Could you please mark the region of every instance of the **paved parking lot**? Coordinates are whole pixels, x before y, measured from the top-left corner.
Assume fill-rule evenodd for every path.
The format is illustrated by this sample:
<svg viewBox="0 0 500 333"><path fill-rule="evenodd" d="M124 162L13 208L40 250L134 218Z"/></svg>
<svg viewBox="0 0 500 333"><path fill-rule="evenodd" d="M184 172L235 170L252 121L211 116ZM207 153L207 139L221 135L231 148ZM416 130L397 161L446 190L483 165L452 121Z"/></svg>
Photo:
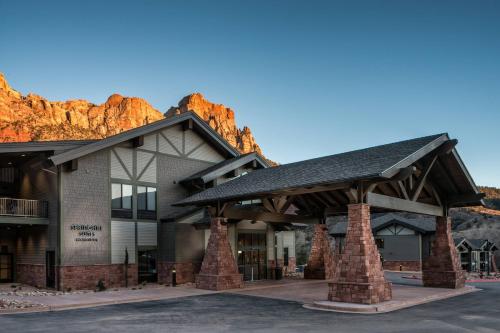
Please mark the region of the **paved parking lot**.
<svg viewBox="0 0 500 333"><path fill-rule="evenodd" d="M449 299L430 303L390 313L373 315L345 314L308 310L298 302L234 294L214 294L140 303L105 306L85 309L40 313L8 315L0 316L0 332L121 332L250 332L254 331L271 332L452 332L500 332L500 283L483 283L475 285L485 290Z"/></svg>

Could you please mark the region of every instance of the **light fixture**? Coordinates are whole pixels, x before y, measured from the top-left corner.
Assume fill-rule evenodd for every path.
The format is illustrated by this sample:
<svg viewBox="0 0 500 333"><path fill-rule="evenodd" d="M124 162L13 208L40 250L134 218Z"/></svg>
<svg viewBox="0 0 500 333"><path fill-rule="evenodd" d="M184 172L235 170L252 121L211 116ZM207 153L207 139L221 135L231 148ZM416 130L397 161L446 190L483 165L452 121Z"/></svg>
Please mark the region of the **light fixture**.
<svg viewBox="0 0 500 333"><path fill-rule="evenodd" d="M12 165L12 161L11 163L9 160L8 165Z"/></svg>
<svg viewBox="0 0 500 333"><path fill-rule="evenodd" d="M21 154L21 157L25 157L27 155L25 154Z"/></svg>

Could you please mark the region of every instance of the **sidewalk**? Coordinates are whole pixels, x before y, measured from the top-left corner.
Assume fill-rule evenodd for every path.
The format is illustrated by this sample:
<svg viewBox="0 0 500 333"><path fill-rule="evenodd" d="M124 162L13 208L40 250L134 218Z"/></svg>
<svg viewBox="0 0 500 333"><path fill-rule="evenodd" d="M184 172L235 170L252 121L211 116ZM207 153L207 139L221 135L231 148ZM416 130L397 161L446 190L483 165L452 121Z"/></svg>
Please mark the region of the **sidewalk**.
<svg viewBox="0 0 500 333"><path fill-rule="evenodd" d="M171 287L160 285L150 285L141 289L121 289L98 292L72 293L66 294L46 295L22 296L1 296L1 299L21 303L32 303L34 306L18 309L0 309L0 315L8 313L51 311L115 304L141 302L192 296L202 295L214 293L213 291L197 289L192 286L185 286Z"/></svg>

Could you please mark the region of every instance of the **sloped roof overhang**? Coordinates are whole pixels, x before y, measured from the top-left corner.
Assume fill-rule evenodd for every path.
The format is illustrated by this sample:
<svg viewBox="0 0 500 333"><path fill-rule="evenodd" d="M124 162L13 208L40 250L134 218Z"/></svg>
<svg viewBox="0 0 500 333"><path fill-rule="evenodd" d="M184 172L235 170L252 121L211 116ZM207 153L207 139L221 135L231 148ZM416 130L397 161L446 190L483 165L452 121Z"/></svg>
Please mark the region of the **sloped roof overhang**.
<svg viewBox="0 0 500 333"><path fill-rule="evenodd" d="M224 203L261 198L310 194L316 196L316 193L351 190L363 183L366 188L360 192L372 203L394 211L401 210L424 213L441 216L445 209L460 206L483 205L482 197L455 149L456 140L451 140L447 134L439 134L355 151L258 170L244 176L198 193L175 204L177 206L196 205L201 206L215 206ZM422 175L426 164L430 164L429 171L435 161L435 166L429 177L439 185L441 193L445 196L446 202L438 205L417 202L419 190L412 200L390 197L370 191L378 184L403 178L415 171L418 164L422 170L417 171ZM320 197L317 202L325 202ZM326 209L328 205L319 205ZM442 175L446 180L439 179Z"/></svg>

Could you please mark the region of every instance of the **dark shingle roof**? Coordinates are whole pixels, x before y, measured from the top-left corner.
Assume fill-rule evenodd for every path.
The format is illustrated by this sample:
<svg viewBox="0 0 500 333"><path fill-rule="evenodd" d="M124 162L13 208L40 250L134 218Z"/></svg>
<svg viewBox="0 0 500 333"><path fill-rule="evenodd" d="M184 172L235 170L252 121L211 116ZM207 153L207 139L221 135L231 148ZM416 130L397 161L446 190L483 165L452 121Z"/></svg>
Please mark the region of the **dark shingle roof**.
<svg viewBox="0 0 500 333"><path fill-rule="evenodd" d="M194 174L182 180L181 179L181 183L186 183L200 179L205 183L210 181L254 160L256 160L260 163L262 167L268 167L268 164L255 152L250 153L244 154L233 158L222 161L208 168Z"/></svg>
<svg viewBox="0 0 500 333"><path fill-rule="evenodd" d="M395 223L417 231L421 233L431 233L435 232L435 218L407 218L400 216L396 214L389 213L373 219L371 222L372 230L377 231ZM329 234L334 235L342 235L346 234L347 230L347 222L345 221L334 223L329 223Z"/></svg>
<svg viewBox="0 0 500 333"><path fill-rule="evenodd" d="M58 141L42 141L20 142L12 142L0 143L0 153L12 153L27 152L50 151L55 151L56 153L60 153L83 146L96 142L98 140L60 140Z"/></svg>
<svg viewBox="0 0 500 333"><path fill-rule="evenodd" d="M177 203L177 205L202 204L213 202L218 200L237 199L270 192L307 186L339 183L345 181L349 181L379 177L386 171L394 167L436 140L448 138L446 134L439 134L430 136L383 145L334 155L307 160L254 171L246 175L196 194Z"/></svg>

